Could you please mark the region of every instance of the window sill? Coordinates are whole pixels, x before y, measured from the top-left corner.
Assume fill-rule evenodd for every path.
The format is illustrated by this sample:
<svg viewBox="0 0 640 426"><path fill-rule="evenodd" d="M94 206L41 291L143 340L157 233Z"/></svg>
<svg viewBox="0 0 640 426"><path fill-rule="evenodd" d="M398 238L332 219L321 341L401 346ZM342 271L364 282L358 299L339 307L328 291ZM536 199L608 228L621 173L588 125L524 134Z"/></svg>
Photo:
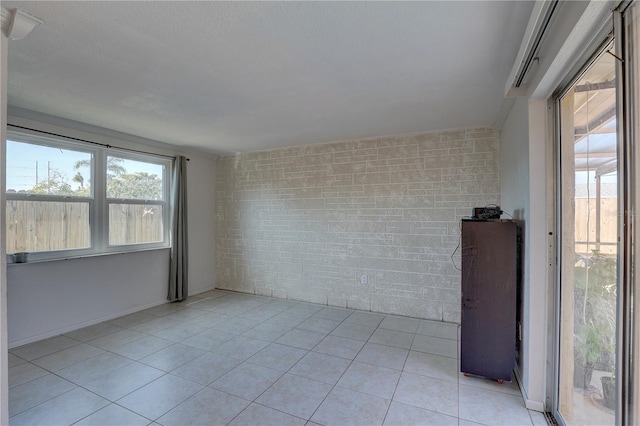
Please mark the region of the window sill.
<svg viewBox="0 0 640 426"><path fill-rule="evenodd" d="M144 248L132 250L112 251L99 253L85 254L74 256L67 256L56 258L30 260L20 263L10 262L9 259L11 255L7 255L7 267L12 267L33 264L37 264L55 262L67 261L81 259L118 255L165 250L171 250L170 246L162 247Z"/></svg>

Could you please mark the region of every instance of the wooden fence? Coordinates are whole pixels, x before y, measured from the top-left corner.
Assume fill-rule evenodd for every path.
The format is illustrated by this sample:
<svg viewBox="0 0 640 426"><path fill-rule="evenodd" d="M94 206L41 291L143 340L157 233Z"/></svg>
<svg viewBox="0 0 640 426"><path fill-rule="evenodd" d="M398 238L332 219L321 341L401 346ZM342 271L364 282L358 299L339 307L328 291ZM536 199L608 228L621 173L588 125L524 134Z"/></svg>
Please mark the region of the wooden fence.
<svg viewBox="0 0 640 426"><path fill-rule="evenodd" d="M109 213L109 245L118 245L138 243L158 242L163 240L163 235L162 206L152 205L110 204Z"/></svg>
<svg viewBox="0 0 640 426"><path fill-rule="evenodd" d="M600 244L597 243L597 220L596 203L595 199L591 199L589 204L587 199L583 198L575 199L575 218L576 216L575 229L576 252L583 254L591 254L592 250L597 249L604 254L617 254L617 225L618 215L617 198L602 198L600 201Z"/></svg>
<svg viewBox="0 0 640 426"><path fill-rule="evenodd" d="M79 202L52 202L8 200L6 206L7 240L7 253L48 251L84 248L90 247L89 203ZM115 204L111 204L109 210L109 244L114 245L161 241L163 237L162 206Z"/></svg>

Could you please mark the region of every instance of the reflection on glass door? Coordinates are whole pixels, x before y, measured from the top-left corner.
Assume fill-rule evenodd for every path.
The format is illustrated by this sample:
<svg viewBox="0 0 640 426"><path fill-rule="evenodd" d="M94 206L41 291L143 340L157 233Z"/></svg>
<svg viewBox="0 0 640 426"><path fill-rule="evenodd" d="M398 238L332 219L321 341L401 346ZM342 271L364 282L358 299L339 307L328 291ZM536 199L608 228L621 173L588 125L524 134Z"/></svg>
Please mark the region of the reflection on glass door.
<svg viewBox="0 0 640 426"><path fill-rule="evenodd" d="M640 252L637 248L637 244L640 239L640 178L640 30L640 1L636 1L625 12L623 16L626 31L625 38L628 44L625 59L627 65L626 82L628 89L627 93L630 106L627 111L626 119L632 132L626 143L630 153L627 164L626 200L628 208L626 216L627 225L625 238L630 246L625 257L627 271L632 271L628 276L626 283L634 296L630 301L632 305L628 308L632 313L631 320L632 324L628 333L624 338L630 338L629 348L631 367L629 377L630 381L628 402L630 406L626 420L627 424L640 424L640 296Z"/></svg>
<svg viewBox="0 0 640 426"><path fill-rule="evenodd" d="M617 287L618 193L616 118L615 58L605 52L597 59L560 100L560 219L560 338L558 410L567 424L584 425L598 425L615 424L616 313Z"/></svg>

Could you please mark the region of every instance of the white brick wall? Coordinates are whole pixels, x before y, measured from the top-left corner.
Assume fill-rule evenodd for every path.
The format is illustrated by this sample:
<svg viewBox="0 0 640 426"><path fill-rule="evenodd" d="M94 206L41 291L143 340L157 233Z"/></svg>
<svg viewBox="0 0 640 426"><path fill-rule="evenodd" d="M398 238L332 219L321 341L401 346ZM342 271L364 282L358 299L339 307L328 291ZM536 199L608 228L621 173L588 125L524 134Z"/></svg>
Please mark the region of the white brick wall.
<svg viewBox="0 0 640 426"><path fill-rule="evenodd" d="M455 322L460 321L460 276L450 257L459 241L459 219L471 214L472 208L499 202L499 135L491 128L475 128L443 132L365 139L281 149L218 158L216 174L216 252L217 288L373 311ZM368 284L359 283L362 274L368 275ZM454 257L456 265L460 265L459 251Z"/></svg>

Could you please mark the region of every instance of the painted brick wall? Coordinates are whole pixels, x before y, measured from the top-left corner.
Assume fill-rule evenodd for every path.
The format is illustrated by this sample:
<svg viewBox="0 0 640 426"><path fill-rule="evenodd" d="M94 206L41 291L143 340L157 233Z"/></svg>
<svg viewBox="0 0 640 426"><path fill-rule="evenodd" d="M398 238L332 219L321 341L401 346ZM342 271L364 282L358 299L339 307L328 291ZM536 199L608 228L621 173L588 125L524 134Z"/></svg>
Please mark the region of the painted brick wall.
<svg viewBox="0 0 640 426"><path fill-rule="evenodd" d="M351 308L455 322L460 321L460 275L450 258L459 242L459 219L471 214L472 208L499 202L499 136L489 127L432 133L363 139L266 151L218 158L216 172L216 288ZM459 268L459 251L452 257ZM361 275L367 275L367 283L361 283Z"/></svg>

